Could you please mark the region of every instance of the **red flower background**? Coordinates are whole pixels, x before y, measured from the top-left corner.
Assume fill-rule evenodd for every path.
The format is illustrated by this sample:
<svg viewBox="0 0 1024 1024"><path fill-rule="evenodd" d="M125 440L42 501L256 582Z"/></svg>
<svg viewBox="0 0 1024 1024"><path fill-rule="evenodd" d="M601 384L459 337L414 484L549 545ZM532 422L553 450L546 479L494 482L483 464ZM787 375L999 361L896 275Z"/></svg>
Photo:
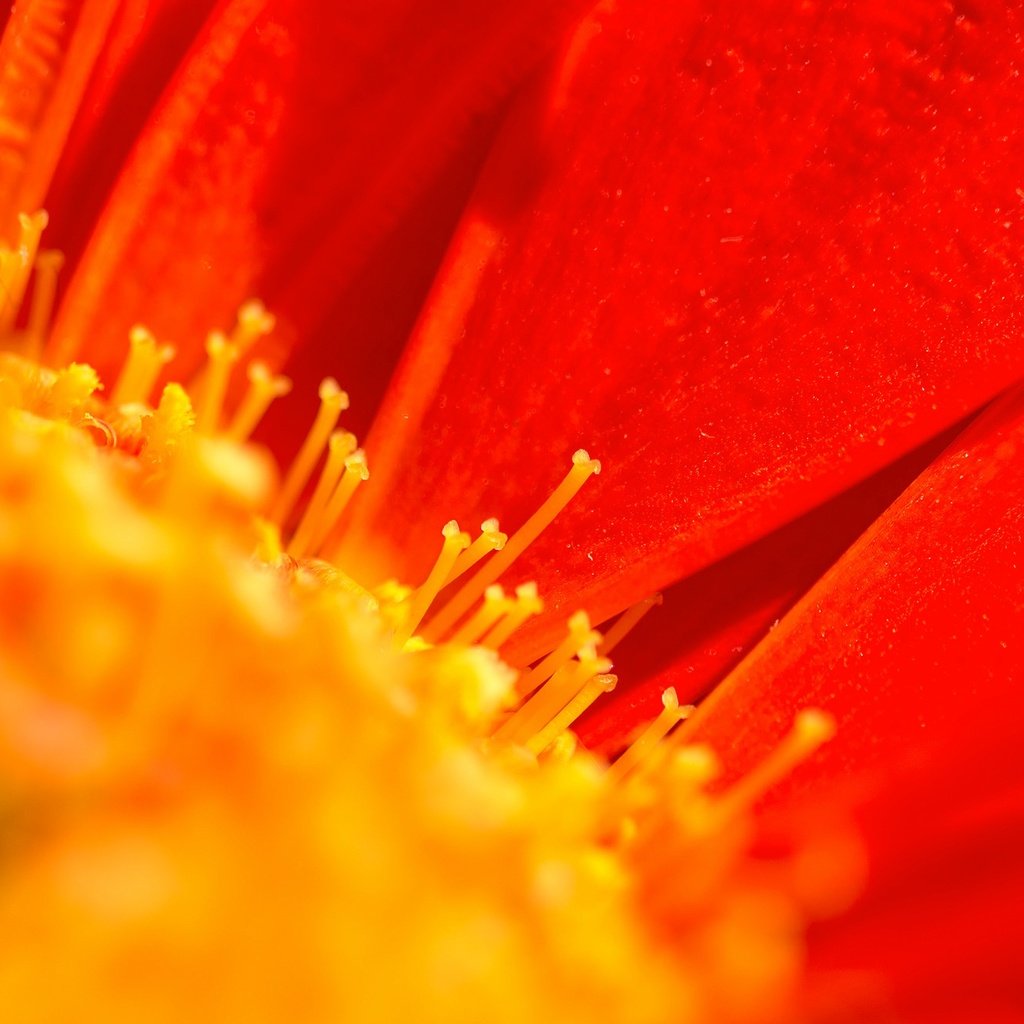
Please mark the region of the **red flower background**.
<svg viewBox="0 0 1024 1024"><path fill-rule="evenodd" d="M417 579L433 558L438 525L453 516L521 522L581 444L603 460L605 471L523 559L519 575L539 581L549 609L516 644L520 658L540 652L578 605L598 621L667 586L666 607L647 618L618 662L628 689L587 722L583 737L608 746L653 713L665 685L694 700L713 690L693 724L738 775L776 741L799 707L821 705L839 718L839 735L763 810L766 833L823 804L854 808L872 859L867 891L853 912L812 932L812 966L823 972L877 970L905 1020L1021 1020L1024 801L1019 750L1024 550L1024 398L1010 392L959 432L957 427L1024 374L1021 338L1024 133L1020 127L1023 12L1016 3L752 3L734 11L709 3L428 3L417 0L317 3L80 0L63 29L81 44L60 72L71 97L55 112L54 175L43 169L9 202L50 209L50 237L70 261L52 356L81 355L108 372L140 319L197 366L205 333L256 293L279 315L276 352L302 393L333 372L354 395L354 424L368 426L373 485L361 495L346 541L349 558ZM301 403L281 403L262 428L263 441L289 454L306 419ZM65 145L58 127L78 107Z"/></svg>

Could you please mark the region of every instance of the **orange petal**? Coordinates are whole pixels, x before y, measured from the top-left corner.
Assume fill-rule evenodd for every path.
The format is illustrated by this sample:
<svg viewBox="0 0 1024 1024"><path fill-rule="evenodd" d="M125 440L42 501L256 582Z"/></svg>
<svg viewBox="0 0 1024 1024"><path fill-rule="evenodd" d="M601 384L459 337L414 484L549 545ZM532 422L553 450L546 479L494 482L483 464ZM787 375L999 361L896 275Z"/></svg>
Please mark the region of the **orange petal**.
<svg viewBox="0 0 1024 1024"><path fill-rule="evenodd" d="M19 213L33 213L41 207L55 168L117 8L116 0L77 0L68 4L59 0L20 0L8 19L0 46L0 239L12 240Z"/></svg>
<svg viewBox="0 0 1024 1024"><path fill-rule="evenodd" d="M1019 12L996 5L977 21L931 1L892 17L875 3L802 8L761 1L738 10L711 4L604 4L532 122L518 105L452 249L369 442L375 482L354 514L347 552L353 559L378 537L388 569L414 578L424 570L434 531L449 518L521 523L578 445L605 461L606 471L524 559L520 574L542 585L551 623L582 604L596 621L736 550L861 480L960 418L1024 372L1018 325L1021 290L1018 176L1024 142L1016 112L1021 98ZM549 144L546 164L521 158L544 150L537 137Z"/></svg>
<svg viewBox="0 0 1024 1024"><path fill-rule="evenodd" d="M60 312L51 354L63 360L79 348L102 369L122 350L128 326L139 319L194 359L209 326L229 323L237 304L255 291L280 315L282 343L321 319L340 285L438 171L474 116L491 109L565 24L573 4L479 4L464 0L441 7L418 0L363 5L351 1L297 5L281 0L233 0L219 5L142 133L93 234Z"/></svg>

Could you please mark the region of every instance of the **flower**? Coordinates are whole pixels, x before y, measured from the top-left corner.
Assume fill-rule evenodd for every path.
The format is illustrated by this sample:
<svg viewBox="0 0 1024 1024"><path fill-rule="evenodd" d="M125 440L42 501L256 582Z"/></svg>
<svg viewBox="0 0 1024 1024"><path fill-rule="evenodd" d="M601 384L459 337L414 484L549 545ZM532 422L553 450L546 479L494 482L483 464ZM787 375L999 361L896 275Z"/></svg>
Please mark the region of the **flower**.
<svg viewBox="0 0 1024 1024"><path fill-rule="evenodd" d="M875 871L860 910L812 932L812 965L872 967L870 945L883 945L889 992L827 986L848 1008L888 997L907 1014L1010 1012L1016 951L1006 915L1018 872L993 853L1020 839L1010 712L1015 709L1020 398L995 406L950 448L918 449L1019 377L1017 202L1017 13L918 6L895 17L869 4L754 7L730 17L700 5L603 4L579 21L549 76L525 74L580 10L497 6L306 9L252 0L205 6L80 3L63 22L40 0L11 16L6 74L60 71L36 89L0 89L7 146L6 231L47 197L58 239L75 268L49 339L55 366L82 351L113 382L134 321L179 344L179 375L199 365L199 339L257 288L280 315L276 334L261 307L245 305L235 337L209 342L193 444L188 397L171 387L153 410L144 401L165 356L152 334L135 332L132 360L104 403L89 369L5 364L7 424L8 604L47 629L11 631L5 663L75 682L74 699L8 686L17 804L30 826L12 919L50 943L62 930L87 951L47 1002L32 990L32 970L8 972L44 1020L84 997L130 1017L180 947L209 1013L339 1012L389 1020L405 990L389 986L388 929L345 933L342 909L395 883L394 903L370 902L360 921L396 920L408 979L436 979L475 944L503 949L500 977L473 959L431 1005L451 1014L634 1016L788 1014L796 910L847 896L830 876L797 899L778 876L758 887L729 828L692 850L705 806L671 799L700 763L653 753L653 793L634 777L620 806L586 759L544 762L540 784L519 765L479 758L474 729L500 711L511 682L497 663L443 649L380 662L361 586L315 565L278 558L273 529L253 535L250 516L276 493L262 463L216 438L234 352L255 343L271 358L300 334L319 377L334 350L315 340L339 293L358 294L376 259L419 281L431 268L430 246L406 253L432 201L458 210L476 166L486 161L368 442L373 488L346 435L334 435L333 472L360 493L336 545L341 566L367 585L389 571L430 582L438 524L474 513L522 523L575 444L590 445L607 467L516 565L541 584L546 606L501 651L512 664L528 664L558 643L567 615L581 603L598 622L682 577L668 605L701 615L679 657L677 617L648 627L668 663L589 729L622 737L673 682L666 713L729 673L681 735L713 740L747 806L790 760L787 745L767 777L753 768L802 708L821 704L839 720L839 732L758 815L762 832L789 832L804 806L853 801ZM491 912L503 880L461 861L496 792L532 810L525 823L505 806L475 867L515 848L532 898L504 917ZM367 968L359 992L319 972L320 939ZM277 888L293 851L310 916L251 894ZM384 837L368 864L320 816ZM26 345L42 341L50 270L40 264ZM401 636L426 585L402 605L396 588L376 590ZM282 824L233 885L238 850L270 821ZM666 847L704 883L692 892L656 868ZM339 706L314 683L325 665L344 683L348 733ZM245 543L258 544L286 581L240 563ZM804 884L851 847L802 856ZM312 497L303 548L324 531L325 502ZM239 678L265 699L235 721ZM596 827L609 802L634 841ZM102 458L80 442L82 429L119 444ZM133 679L156 702L136 728ZM536 977L520 934L546 938ZM372 392L383 358L349 368ZM249 395L284 389L269 370L256 372ZM480 901L454 899L449 859ZM306 466L276 494L284 520ZM432 803L420 783L442 769L436 788L460 798ZM88 815L68 816L65 806L100 792ZM266 956L277 932L299 955ZM195 694L181 676L229 683ZM446 528L442 559L469 540ZM322 405L334 417L345 401L328 385ZM445 899L426 900L413 883L424 876ZM924 940L938 903L951 921ZM27 253L42 225L29 217L21 240ZM340 51L354 57L343 73L324 75ZM157 101L194 28L198 39ZM604 984L582 992L564 981L585 975ZM423 697L436 680L454 681L433 703ZM435 852L425 876L410 851ZM924 971L907 945L946 969ZM494 96L512 97L499 126ZM132 639L162 624L141 652ZM234 925L253 908L253 935Z"/></svg>

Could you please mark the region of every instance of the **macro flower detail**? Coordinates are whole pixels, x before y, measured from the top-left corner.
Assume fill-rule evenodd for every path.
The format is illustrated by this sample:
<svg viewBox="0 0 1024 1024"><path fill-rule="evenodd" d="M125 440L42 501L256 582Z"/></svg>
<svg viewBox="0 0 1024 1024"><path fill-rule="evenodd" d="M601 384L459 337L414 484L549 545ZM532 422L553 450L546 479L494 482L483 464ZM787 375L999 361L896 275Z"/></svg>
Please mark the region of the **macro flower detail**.
<svg viewBox="0 0 1024 1024"><path fill-rule="evenodd" d="M19 0L0 41L0 764L4 826L0 1008L17 1021L117 1020L573 1020L730 1022L1016 1019L1020 998L1019 625L1021 610L1020 188L1020 15L1012 5L753 4L742 11L637 2L288 4L277 0Z"/></svg>

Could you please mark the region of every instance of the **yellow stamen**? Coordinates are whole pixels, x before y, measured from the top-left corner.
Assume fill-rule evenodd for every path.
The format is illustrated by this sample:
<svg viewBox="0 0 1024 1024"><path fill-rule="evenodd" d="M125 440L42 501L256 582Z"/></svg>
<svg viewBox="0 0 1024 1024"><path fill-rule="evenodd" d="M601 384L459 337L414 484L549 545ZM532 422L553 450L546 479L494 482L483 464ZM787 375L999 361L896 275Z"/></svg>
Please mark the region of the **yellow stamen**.
<svg viewBox="0 0 1024 1024"><path fill-rule="evenodd" d="M215 434L219 428L224 399L232 369L239 356L238 350L226 337L222 332L211 332L206 342L206 352L209 360L203 379L203 383L196 407L196 428L199 433Z"/></svg>
<svg viewBox="0 0 1024 1024"><path fill-rule="evenodd" d="M247 441L275 398L289 394L293 384L288 377L274 375L266 363L255 359L247 368L249 386L226 431L227 438L240 443Z"/></svg>
<svg viewBox="0 0 1024 1024"><path fill-rule="evenodd" d="M489 559L434 617L424 632L425 639L434 642L445 636L480 597L488 585L496 581L525 549L529 546L566 506L591 476L600 473L600 461L591 459L588 453L582 449L573 454L573 467L544 503L508 541L502 550Z"/></svg>
<svg viewBox="0 0 1024 1024"><path fill-rule="evenodd" d="M568 633L564 640L532 669L522 675L516 685L516 691L520 698L526 698L571 660L580 649L586 646L598 646L601 641L601 634L591 629L589 618L585 612L579 611L572 615L568 621Z"/></svg>
<svg viewBox="0 0 1024 1024"><path fill-rule="evenodd" d="M345 467L345 460L355 451L357 442L355 435L345 431L334 431L328 441L328 456L313 494L304 512L301 520L287 548L288 554L295 558L302 558L309 550L312 542L322 529L322 521L329 500L335 489Z"/></svg>
<svg viewBox="0 0 1024 1024"><path fill-rule="evenodd" d="M446 580L459 554L470 546L470 539L468 534L460 530L457 521L451 520L442 529L443 542L441 550L433 567L423 585L415 591L402 625L395 632L395 643L399 648L406 643L416 631L424 616Z"/></svg>
<svg viewBox="0 0 1024 1024"><path fill-rule="evenodd" d="M638 602L623 612L606 633L598 649L600 654L609 655L652 608L663 603L663 597L659 592Z"/></svg>
<svg viewBox="0 0 1024 1024"><path fill-rule="evenodd" d="M164 465L191 434L195 419L189 397L180 384L172 382L165 386L154 414L142 419L142 429L146 442L142 459L152 465Z"/></svg>
<svg viewBox="0 0 1024 1024"><path fill-rule="evenodd" d="M492 518L481 524L481 533L468 549L460 555L449 578L446 582L446 586L461 576L480 560L492 551L499 551L503 549L508 539L507 535L500 531L498 519Z"/></svg>
<svg viewBox="0 0 1024 1024"><path fill-rule="evenodd" d="M488 630L513 607L513 601L507 597L502 587L498 584L493 584L486 589L482 605L476 611L456 632L449 641L453 644L469 646L478 643Z"/></svg>
<svg viewBox="0 0 1024 1024"><path fill-rule="evenodd" d="M262 517L255 517L254 526L257 537L256 558L271 565L275 564L284 556L279 527Z"/></svg>
<svg viewBox="0 0 1024 1024"><path fill-rule="evenodd" d="M539 598L536 583L530 582L516 587L516 600L503 619L492 627L479 643L497 651L525 621L543 610L543 601Z"/></svg>
<svg viewBox="0 0 1024 1024"><path fill-rule="evenodd" d="M20 230L17 245L12 249L0 248L0 336L9 334L13 329L24 298L31 272L35 262L41 235L47 224L48 217L45 211L40 211L33 215L19 214L18 221Z"/></svg>
<svg viewBox="0 0 1024 1024"><path fill-rule="evenodd" d="M757 766L726 791L717 802L717 809L723 820L748 811L756 801L836 734L836 722L830 714L816 709L806 709L798 713L789 732L774 750Z"/></svg>
<svg viewBox="0 0 1024 1024"><path fill-rule="evenodd" d="M359 484L369 479L369 473L365 453L362 449L358 449L345 459L345 470L320 519L311 550L315 552L319 551L351 501Z"/></svg>
<svg viewBox="0 0 1024 1024"><path fill-rule="evenodd" d="M254 299L244 303L238 310L236 325L229 340L236 348L241 356L245 355L256 341L272 332L276 324L276 318L268 312L261 301Z"/></svg>
<svg viewBox="0 0 1024 1024"><path fill-rule="evenodd" d="M578 749L579 743L577 736L572 731L564 731L554 738L546 753L547 758L551 761L561 763L566 763L572 759Z"/></svg>
<svg viewBox="0 0 1024 1024"><path fill-rule="evenodd" d="M695 709L692 705L680 706L675 689L670 686L662 694L663 708L659 714L609 768L606 776L609 782L619 781L640 765L657 745L677 723L690 715Z"/></svg>
<svg viewBox="0 0 1024 1024"><path fill-rule="evenodd" d="M607 673L612 666L609 660L598 656L594 647L584 647L578 654L578 660L565 665L500 727L495 734L495 739L523 743L547 724L581 689L586 682L596 675Z"/></svg>
<svg viewBox="0 0 1024 1024"><path fill-rule="evenodd" d="M612 691L617 683L617 677L609 674L599 674L589 679L578 693L569 702L549 723L526 742L524 747L535 754L539 754L561 734L603 694Z"/></svg>
<svg viewBox="0 0 1024 1024"><path fill-rule="evenodd" d="M159 346L152 334L144 326L136 325L129 331L130 350L109 400L114 407L136 402L147 403L160 371L174 357L174 349L170 346Z"/></svg>
<svg viewBox="0 0 1024 1024"><path fill-rule="evenodd" d="M312 426L290 467L271 513L271 520L282 525L292 510L324 449L342 411L348 408L348 397L333 378L326 378L321 384L319 390L320 407Z"/></svg>
<svg viewBox="0 0 1024 1024"><path fill-rule="evenodd" d="M29 359L37 360L40 356L51 325L56 296L59 275L64 263L64 254L57 250L47 250L39 253L36 259L33 291L26 332L25 354Z"/></svg>

